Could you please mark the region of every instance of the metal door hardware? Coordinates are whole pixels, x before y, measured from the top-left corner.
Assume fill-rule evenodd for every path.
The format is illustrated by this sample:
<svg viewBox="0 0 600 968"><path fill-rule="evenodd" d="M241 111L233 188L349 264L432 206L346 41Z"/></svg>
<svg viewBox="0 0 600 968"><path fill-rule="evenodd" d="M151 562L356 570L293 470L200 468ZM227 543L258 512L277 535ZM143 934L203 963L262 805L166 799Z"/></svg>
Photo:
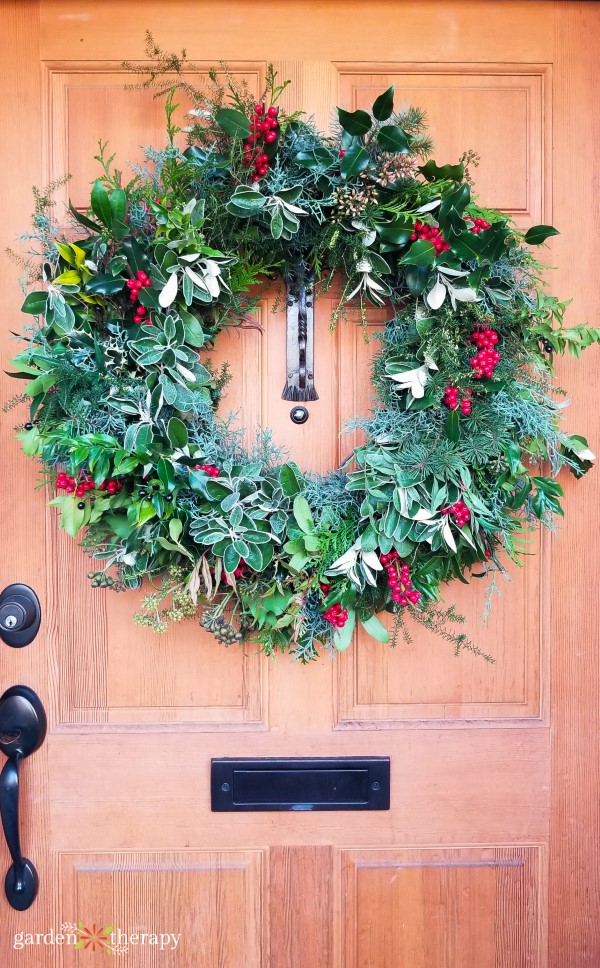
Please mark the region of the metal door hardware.
<svg viewBox="0 0 600 968"><path fill-rule="evenodd" d="M211 810L218 812L264 811L387 810L390 806L390 759L386 757L343 757L339 758L305 758L213 759L211 763Z"/></svg>
<svg viewBox="0 0 600 968"><path fill-rule="evenodd" d="M7 645L17 648L23 647L31 643L39 631L41 616L41 607L36 594L29 586L17 583L7 586L0 595L0 638Z"/></svg>
<svg viewBox="0 0 600 968"><path fill-rule="evenodd" d="M287 330L287 348L286 352L287 380L282 395L283 399L293 401L318 400L318 395L314 383L314 282L311 278L305 282L293 283L288 280L286 298Z"/></svg>
<svg viewBox="0 0 600 968"><path fill-rule="evenodd" d="M13 908L20 911L29 909L37 894L39 881L37 872L32 862L22 855L19 824L19 771L21 762L40 747L44 740L47 728L45 710L37 694L26 686L19 685L9 688L0 698L0 749L8 758L0 774L0 813L3 831L12 861L5 878L5 891L7 899Z"/></svg>
<svg viewBox="0 0 600 968"><path fill-rule="evenodd" d="M290 417L293 422L300 425L305 423L309 417L309 412L307 408L303 406L292 407L292 409L290 412Z"/></svg>

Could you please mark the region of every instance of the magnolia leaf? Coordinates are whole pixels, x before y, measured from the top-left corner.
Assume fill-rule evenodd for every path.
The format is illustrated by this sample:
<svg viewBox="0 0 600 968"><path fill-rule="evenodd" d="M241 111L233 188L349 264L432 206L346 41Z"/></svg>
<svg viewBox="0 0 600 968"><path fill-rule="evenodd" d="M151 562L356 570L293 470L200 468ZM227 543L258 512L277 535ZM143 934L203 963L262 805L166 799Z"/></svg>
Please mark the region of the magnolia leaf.
<svg viewBox="0 0 600 968"><path fill-rule="evenodd" d="M479 301L479 298L475 290L466 286L465 288L455 289L457 288L451 289L451 296L453 296L455 300L463 302L470 302Z"/></svg>
<svg viewBox="0 0 600 968"><path fill-rule="evenodd" d="M426 213L434 210L441 205L441 198L438 198L423 205L416 209L414 213L419 214Z"/></svg>
<svg viewBox="0 0 600 968"><path fill-rule="evenodd" d="M96 179L93 186L91 194L91 207L94 213L101 222L107 227L109 227L113 218L108 194L100 179Z"/></svg>
<svg viewBox="0 0 600 968"><path fill-rule="evenodd" d="M525 242L530 245L540 245L549 237L560 234L558 230L552 226L546 225L537 225L529 228L525 234L524 239Z"/></svg>
<svg viewBox="0 0 600 968"><path fill-rule="evenodd" d="M469 273L468 270L458 270L451 268L447 266L438 266L438 272L444 275L447 275L453 277L464 277L470 274Z"/></svg>
<svg viewBox="0 0 600 968"><path fill-rule="evenodd" d="M345 625L341 628L336 628L333 638L334 645L338 652L342 652L346 650L350 644L353 638L356 621L356 614L353 608L348 607L348 617Z"/></svg>
<svg viewBox="0 0 600 968"><path fill-rule="evenodd" d="M368 619L360 620L361 624L368 634L382 644L387 644L390 640L388 631L376 615L371 615Z"/></svg>
<svg viewBox="0 0 600 968"><path fill-rule="evenodd" d="M431 512L424 508L419 508L419 510L412 516L412 520L421 522L425 521L429 521L433 520L435 516Z"/></svg>
<svg viewBox="0 0 600 968"><path fill-rule="evenodd" d="M222 108L215 113L215 120L225 133L233 137L243 139L247 138L250 133L250 124L248 119L242 112L229 108Z"/></svg>
<svg viewBox="0 0 600 968"><path fill-rule="evenodd" d="M178 285L177 275L175 272L170 275L168 280L159 295L159 303L162 308L168 308L174 301L177 295Z"/></svg>
<svg viewBox="0 0 600 968"><path fill-rule="evenodd" d="M447 290L443 283L438 280L432 289L426 295L426 301L430 308L435 310L440 308L443 303L446 296Z"/></svg>
<svg viewBox="0 0 600 968"><path fill-rule="evenodd" d="M362 560L371 568L376 571L381 571L383 567L377 554L373 551L363 550L362 551ZM364 545L364 533L360 543Z"/></svg>

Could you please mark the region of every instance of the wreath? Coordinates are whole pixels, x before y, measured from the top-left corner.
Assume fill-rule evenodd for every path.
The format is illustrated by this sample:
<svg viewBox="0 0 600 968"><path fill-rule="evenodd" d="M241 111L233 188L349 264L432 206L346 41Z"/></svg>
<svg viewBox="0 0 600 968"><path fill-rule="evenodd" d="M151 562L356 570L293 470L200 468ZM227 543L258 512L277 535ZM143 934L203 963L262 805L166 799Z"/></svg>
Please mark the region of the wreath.
<svg viewBox="0 0 600 968"><path fill-rule="evenodd" d="M600 330L563 322L566 303L546 293L532 249L557 231L541 224L522 234L502 212L481 207L472 192L473 151L453 165L434 162L423 110L395 106L393 86L377 97L370 111L338 109L332 135L323 134L301 114L288 114L276 105L284 87L269 68L265 92L256 104L246 89L211 72L212 88L195 89L183 78L158 83L166 98L167 144L163 150L149 149L127 184L100 143L101 176L94 182L86 214L70 206L70 227L62 233L52 216L51 191L38 192L26 263L30 279L42 280L23 302L25 348L10 362L27 386L7 407L30 399L29 418L17 435L26 454L39 459L63 527L99 563L89 575L92 585L124 591L150 579L154 586L135 621L162 632L170 621L198 615L201 626L226 644L250 638L268 655L288 651L303 661L316 657L320 646L341 651L350 644L357 621L380 642L393 641L409 615L463 647L479 651L465 635L447 631L446 620L461 617L440 603L443 583L488 575L492 587L507 558L518 561L537 522L550 527L562 510L556 473L565 465L579 478L594 460L585 438L563 432L553 379L553 354L580 351L600 338ZM253 314L263 286L277 279L293 293L313 285L316 296L330 288L335 275L344 281L331 323L342 320L348 306L387 306L390 311L373 364L374 411L351 422L367 436L346 464L325 476L304 473L261 431L250 450L230 419L215 413L230 373L211 364L210 352L222 328L256 325ZM175 124L177 89L193 99L187 128ZM392 634L377 616L383 611L395 613Z"/></svg>

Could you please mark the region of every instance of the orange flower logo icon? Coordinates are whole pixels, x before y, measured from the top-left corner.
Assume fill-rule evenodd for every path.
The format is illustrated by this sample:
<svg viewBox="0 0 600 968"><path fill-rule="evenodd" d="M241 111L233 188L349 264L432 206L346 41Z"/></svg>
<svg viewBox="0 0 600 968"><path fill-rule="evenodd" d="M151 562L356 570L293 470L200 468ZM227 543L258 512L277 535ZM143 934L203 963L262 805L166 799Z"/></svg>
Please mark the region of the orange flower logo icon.
<svg viewBox="0 0 600 968"><path fill-rule="evenodd" d="M110 937L113 931L113 926L103 927L99 927L94 923L91 929L84 926L82 921L79 921L77 931L78 939L74 947L75 949L97 951L102 951L108 954L114 954Z"/></svg>

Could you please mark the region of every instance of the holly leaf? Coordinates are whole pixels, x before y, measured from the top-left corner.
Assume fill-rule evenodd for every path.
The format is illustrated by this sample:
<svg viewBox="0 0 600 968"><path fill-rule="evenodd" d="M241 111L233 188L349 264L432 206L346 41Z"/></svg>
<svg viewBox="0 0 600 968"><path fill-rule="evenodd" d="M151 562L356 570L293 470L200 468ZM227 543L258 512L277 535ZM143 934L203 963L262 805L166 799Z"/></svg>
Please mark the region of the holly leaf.
<svg viewBox="0 0 600 968"><path fill-rule="evenodd" d="M400 152L407 153L410 149L409 141L406 134L403 129L395 125L386 125L381 128L377 135L377 143L381 150L389 152Z"/></svg>
<svg viewBox="0 0 600 968"><path fill-rule="evenodd" d="M358 110L350 112L338 107L338 119L342 129L352 136L363 136L372 128L372 121L370 116L365 110Z"/></svg>
<svg viewBox="0 0 600 968"><path fill-rule="evenodd" d="M385 121L390 117L393 112L394 98L394 86L392 85L380 95L377 98L373 104L372 109L373 116L379 121Z"/></svg>
<svg viewBox="0 0 600 968"><path fill-rule="evenodd" d="M419 170L428 181L445 180L452 180L461 183L464 176L464 166L460 164L453 165L447 164L439 167L434 160L430 160L424 165L419 167Z"/></svg>
<svg viewBox="0 0 600 968"><path fill-rule="evenodd" d="M439 210L438 217L439 223L447 240L450 241L450 236L459 236L464 230L464 220L463 215L466 207L469 203L470 199L470 190L469 185L465 183L454 190L444 195Z"/></svg>
<svg viewBox="0 0 600 968"><path fill-rule="evenodd" d="M434 262L436 255L436 250L434 246L431 242L424 240L419 240L414 242L408 251L399 261L399 263L418 267L424 267L429 266Z"/></svg>
<svg viewBox="0 0 600 968"><path fill-rule="evenodd" d="M341 161L340 168L341 173L344 178L351 177L359 173L367 167L369 163L369 156L363 145L359 144L355 144L346 150L346 153Z"/></svg>
<svg viewBox="0 0 600 968"><path fill-rule="evenodd" d="M112 295L118 293L124 288L125 282L124 278L118 276L114 277L108 274L100 274L91 278L85 286L86 291L103 295Z"/></svg>

